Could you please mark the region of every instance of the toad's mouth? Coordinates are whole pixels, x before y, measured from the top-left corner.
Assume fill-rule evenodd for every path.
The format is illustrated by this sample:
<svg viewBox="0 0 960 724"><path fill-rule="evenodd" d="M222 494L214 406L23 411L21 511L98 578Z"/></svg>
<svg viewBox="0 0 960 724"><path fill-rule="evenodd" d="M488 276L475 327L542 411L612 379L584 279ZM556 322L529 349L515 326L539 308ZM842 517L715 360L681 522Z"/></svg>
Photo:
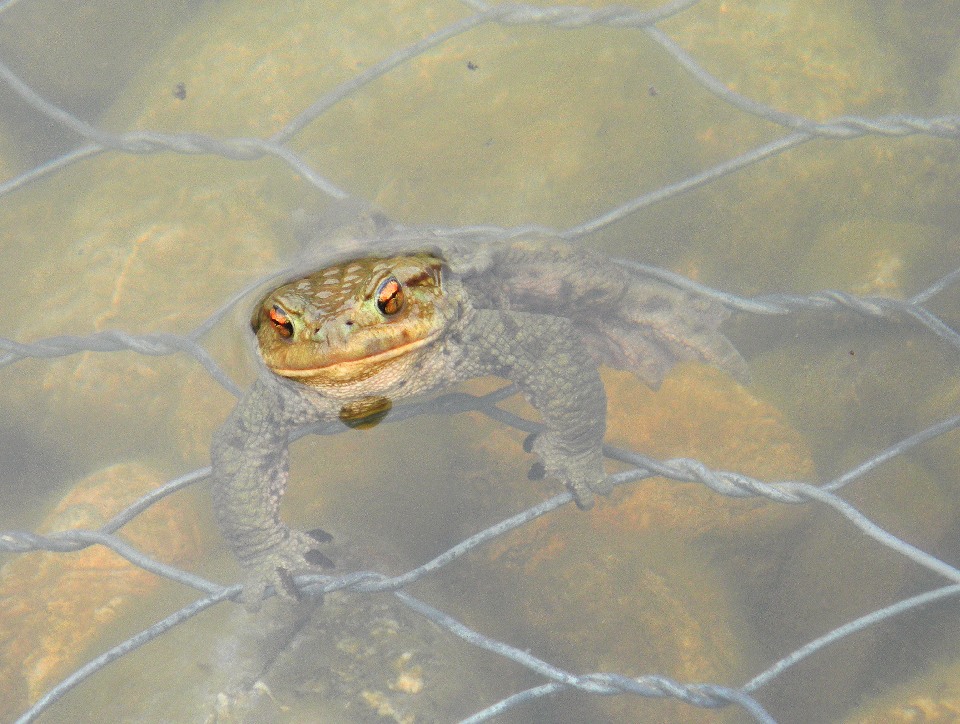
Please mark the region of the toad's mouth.
<svg viewBox="0 0 960 724"><path fill-rule="evenodd" d="M337 376L349 376L352 370L362 371L370 367L380 367L389 361L408 354L431 343L439 336L440 332L436 331L422 338L378 352L354 358L335 358L327 362L306 367L278 367L270 366L271 371L280 376L293 379L312 377L326 373L337 373Z"/></svg>

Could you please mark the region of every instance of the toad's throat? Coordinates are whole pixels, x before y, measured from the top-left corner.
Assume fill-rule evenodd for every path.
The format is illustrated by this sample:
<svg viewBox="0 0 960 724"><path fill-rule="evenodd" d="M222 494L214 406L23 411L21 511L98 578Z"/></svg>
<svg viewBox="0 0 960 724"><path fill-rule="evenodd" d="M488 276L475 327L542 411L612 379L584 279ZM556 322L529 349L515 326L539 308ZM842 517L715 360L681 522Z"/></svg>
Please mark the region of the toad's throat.
<svg viewBox="0 0 960 724"><path fill-rule="evenodd" d="M370 354L354 359L333 359L325 363L301 368L269 367L276 374L291 379L312 377L328 372L336 372L337 376L348 377L355 371L359 373L366 369L380 367L386 362L409 354L430 343L439 335L439 331L420 339L390 348L381 352Z"/></svg>

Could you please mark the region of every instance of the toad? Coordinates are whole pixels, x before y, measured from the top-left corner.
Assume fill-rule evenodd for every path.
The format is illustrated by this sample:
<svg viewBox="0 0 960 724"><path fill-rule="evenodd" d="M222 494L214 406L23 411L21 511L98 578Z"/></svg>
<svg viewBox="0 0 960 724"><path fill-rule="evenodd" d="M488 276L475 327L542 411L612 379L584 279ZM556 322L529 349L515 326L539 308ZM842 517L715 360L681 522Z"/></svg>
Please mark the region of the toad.
<svg viewBox="0 0 960 724"><path fill-rule="evenodd" d="M215 513L220 529L247 575L242 599L254 608L271 585L283 595L295 595L292 574L332 565L320 548L330 536L291 529L280 519L280 504L288 478L288 434L304 424L339 419L352 426L370 425L388 412L391 402L442 390L465 379L493 375L512 381L540 414L545 429L533 439L531 450L540 458L533 470L564 483L581 509L591 508L595 494L607 495L612 490L601 459L607 403L597 364L631 370L645 383L655 388L675 362L698 359L744 379L746 363L718 329L726 312L713 302L646 275L597 253L558 241L528 238L487 244L405 245L405 250L353 256L283 284L266 295L253 312L252 327L264 368L214 437L211 454Z"/></svg>

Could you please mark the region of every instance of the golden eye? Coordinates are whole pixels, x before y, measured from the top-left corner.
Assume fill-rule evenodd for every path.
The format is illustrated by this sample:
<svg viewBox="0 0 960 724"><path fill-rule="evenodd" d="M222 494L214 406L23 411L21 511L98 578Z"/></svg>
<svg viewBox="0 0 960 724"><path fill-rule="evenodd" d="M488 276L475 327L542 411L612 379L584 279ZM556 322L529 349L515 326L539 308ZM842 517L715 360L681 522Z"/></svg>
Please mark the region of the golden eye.
<svg viewBox="0 0 960 724"><path fill-rule="evenodd" d="M403 289L400 283L393 277L389 277L379 285L376 295L376 300L378 308L384 315L393 315L400 311L403 305L404 299Z"/></svg>
<svg viewBox="0 0 960 724"><path fill-rule="evenodd" d="M292 336L294 329L293 325L285 311L276 304L267 313L267 315L280 337L285 338L289 338Z"/></svg>

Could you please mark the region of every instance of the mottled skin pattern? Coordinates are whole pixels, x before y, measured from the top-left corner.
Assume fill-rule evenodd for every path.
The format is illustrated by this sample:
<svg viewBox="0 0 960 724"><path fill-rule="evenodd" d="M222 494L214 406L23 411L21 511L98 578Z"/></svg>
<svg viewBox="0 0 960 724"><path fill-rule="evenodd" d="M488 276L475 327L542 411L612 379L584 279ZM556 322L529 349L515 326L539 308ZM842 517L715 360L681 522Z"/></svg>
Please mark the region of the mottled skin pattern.
<svg viewBox="0 0 960 724"><path fill-rule="evenodd" d="M377 399L396 400L439 390L466 379L493 374L513 381L541 415L546 429L532 444L546 474L566 484L582 509L593 506L593 494L611 491L601 460L607 402L597 368L599 362L634 371L645 383L656 387L676 360L702 360L745 378L745 363L717 329L725 314L707 301L640 275L598 254L553 241L521 240L495 244L449 245L441 250L374 254L344 261L279 287L262 300L252 319L265 369L217 433L212 448L215 511L220 529L247 573L244 600L255 607L270 584L283 594L293 594L290 575L330 563L318 549L324 538L288 528L278 517L288 473L287 435L306 423L331 420Z"/></svg>

